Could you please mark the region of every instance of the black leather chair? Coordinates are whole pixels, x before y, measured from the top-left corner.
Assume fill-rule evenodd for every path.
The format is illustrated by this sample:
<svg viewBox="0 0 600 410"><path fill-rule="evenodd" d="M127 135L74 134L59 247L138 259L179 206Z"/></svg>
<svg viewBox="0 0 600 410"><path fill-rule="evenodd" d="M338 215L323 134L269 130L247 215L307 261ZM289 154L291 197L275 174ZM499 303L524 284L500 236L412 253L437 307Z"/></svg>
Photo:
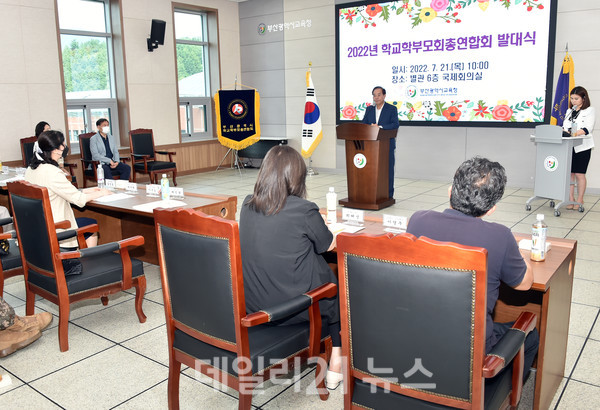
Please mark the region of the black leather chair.
<svg viewBox="0 0 600 410"><path fill-rule="evenodd" d="M153 132L151 129L136 129L129 132L132 167L133 182L136 182L136 173L140 173L149 174L151 183L158 183L158 175L165 173L172 172L173 185L177 186L176 179L177 171L176 164L171 157L177 153L166 151L156 151L154 143ZM168 161L159 161L156 156L157 154L164 155L168 155Z"/></svg>
<svg viewBox="0 0 600 410"><path fill-rule="evenodd" d="M97 181L97 171L98 161L93 161L91 152L90 147L90 138L96 133L91 132L89 133L83 133L78 135L79 140L80 152L80 160L82 164L83 180L83 185L85 189L87 186L87 181L90 180L96 183Z"/></svg>
<svg viewBox="0 0 600 410"><path fill-rule="evenodd" d="M17 275L22 275L23 271L20 252L18 247L16 246L15 235L14 233L3 233L2 227L13 222L13 218L0 219L0 240L7 239L9 242L9 253L6 255L0 255L0 296L3 296L4 280Z"/></svg>
<svg viewBox="0 0 600 410"><path fill-rule="evenodd" d="M394 236L390 234L378 236L341 234L337 238L343 354L346 362L344 366L345 396L344 408L409 409L435 409L458 408L471 409L517 407L521 395L525 336L535 327L536 316L529 312L521 313L514 325L486 356L485 352L487 251L482 248L467 247L452 243L437 242L424 237L418 239L409 234ZM494 387L495 394L485 394L487 378L488 387Z"/></svg>
<svg viewBox="0 0 600 410"><path fill-rule="evenodd" d="M34 314L36 294L58 305L59 313L59 343L61 352L68 350L68 323L71 303L86 299L100 298L104 305L108 304L108 295L117 292L136 287L135 309L141 323L145 322L146 318L141 307L146 286L142 262L129 256L128 247L138 246L144 243L143 237L138 236L86 249L84 232L97 232L97 225L57 233L56 228L69 229L70 221L54 222L52 215L47 188L37 186L24 181L7 183L13 211L14 222L21 251L26 287L26 315ZM58 241L76 236L80 247L77 251L61 252ZM65 264L72 263L77 258L81 264L80 274L65 275Z"/></svg>
<svg viewBox="0 0 600 410"><path fill-rule="evenodd" d="M27 168L29 165L33 156L33 148L38 138L34 136L30 136L32 137L27 137L20 140L22 156L23 167ZM64 167L68 168L72 184L76 187L78 187L77 181L74 169L77 168L77 164L72 163L64 162ZM65 161L69 151L65 149L63 152L63 158Z"/></svg>
<svg viewBox="0 0 600 410"><path fill-rule="evenodd" d="M34 136L30 136L32 137L21 138L20 141L22 155L23 167L28 167L31 160L33 156L33 148L38 138Z"/></svg>
<svg viewBox="0 0 600 410"><path fill-rule="evenodd" d="M191 209L154 210L169 347L169 367L168 396L170 409L179 409L179 378L182 363L191 367L239 391L239 409L251 409L253 387L272 376L271 371L292 368L295 356L305 359L319 357L316 380L321 400L327 400L328 393L323 380L331 350L331 340L329 336L321 338L323 330L318 301L325 297L333 297L337 291L336 284L328 283L278 306L248 315L246 313L238 226L236 222L202 214ZM312 322L286 326L276 326L269 324L307 309Z"/></svg>

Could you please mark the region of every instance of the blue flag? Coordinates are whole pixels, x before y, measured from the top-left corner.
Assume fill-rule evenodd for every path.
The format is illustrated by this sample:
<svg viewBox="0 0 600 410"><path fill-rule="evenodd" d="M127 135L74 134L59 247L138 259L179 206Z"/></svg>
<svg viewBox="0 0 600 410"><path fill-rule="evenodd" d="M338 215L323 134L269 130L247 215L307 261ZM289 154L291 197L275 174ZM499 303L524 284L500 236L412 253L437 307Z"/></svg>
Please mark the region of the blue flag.
<svg viewBox="0 0 600 410"><path fill-rule="evenodd" d="M550 124L562 126L567 109L568 111L569 95L570 91L574 88L575 84L574 77L574 63L572 57L567 53L563 61L559 75L556 88L554 102L552 108Z"/></svg>
<svg viewBox="0 0 600 410"><path fill-rule="evenodd" d="M259 141L260 137L260 99L258 91L253 90L220 90L214 95L215 103L218 141L224 146L232 149L239 150L243 149Z"/></svg>

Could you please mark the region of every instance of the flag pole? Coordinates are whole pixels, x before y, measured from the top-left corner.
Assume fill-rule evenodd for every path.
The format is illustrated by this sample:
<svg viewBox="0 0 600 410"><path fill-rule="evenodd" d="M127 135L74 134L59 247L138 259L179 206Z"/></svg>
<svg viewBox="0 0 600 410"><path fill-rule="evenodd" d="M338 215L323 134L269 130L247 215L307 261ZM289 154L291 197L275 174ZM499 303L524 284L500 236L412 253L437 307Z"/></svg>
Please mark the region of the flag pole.
<svg viewBox="0 0 600 410"><path fill-rule="evenodd" d="M307 169L307 174L308 176L312 176L319 175L319 174L316 170L312 168L312 154L309 158L309 165ZM312 69L312 63L313 62L309 61L309 67L308 69L311 73Z"/></svg>
<svg viewBox="0 0 600 410"><path fill-rule="evenodd" d="M310 176L319 175L319 174L316 170L312 168L312 157L313 156L309 157L309 166L307 169L307 175Z"/></svg>

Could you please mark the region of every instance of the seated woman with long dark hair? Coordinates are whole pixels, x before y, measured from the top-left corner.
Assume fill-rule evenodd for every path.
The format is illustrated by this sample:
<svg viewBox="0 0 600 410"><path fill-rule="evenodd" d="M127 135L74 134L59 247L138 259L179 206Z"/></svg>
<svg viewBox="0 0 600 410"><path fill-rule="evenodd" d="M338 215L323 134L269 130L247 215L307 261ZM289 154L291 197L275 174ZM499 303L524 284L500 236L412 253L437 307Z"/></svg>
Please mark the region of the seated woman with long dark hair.
<svg viewBox="0 0 600 410"><path fill-rule="evenodd" d="M38 139L42 132L52 129L51 128L50 124L44 121L40 121L37 125L36 123L35 132L35 137ZM34 156L36 152L41 152L39 149L39 145L37 139L33 147L33 154Z"/></svg>
<svg viewBox="0 0 600 410"><path fill-rule="evenodd" d="M71 184L64 172L60 169L57 161L62 155L65 148L65 141L64 136L60 131L51 130L42 132L38 139L39 147L41 151L36 153L25 173L25 181L47 188L51 205L54 222L66 220L71 221L71 229L97 223L93 218L79 218L75 219L71 204L83 207L89 201L112 193L106 189L90 188L80 191ZM86 235L87 247L96 246L98 241L97 234ZM67 239L60 243L61 247L74 248L78 246L76 239Z"/></svg>
<svg viewBox="0 0 600 410"><path fill-rule="evenodd" d="M244 200L239 223L246 306L248 312L254 312L288 300L294 296L308 291L328 282L337 283L337 278L321 254L335 247L335 239L327 227L317 205L305 199L306 195L306 166L300 154L289 146L274 146L264 158L252 195ZM326 382L328 388L335 388L341 380L341 346L338 298L320 300L321 314L328 324L333 346ZM308 311L303 312L280 323L291 324L309 320Z"/></svg>

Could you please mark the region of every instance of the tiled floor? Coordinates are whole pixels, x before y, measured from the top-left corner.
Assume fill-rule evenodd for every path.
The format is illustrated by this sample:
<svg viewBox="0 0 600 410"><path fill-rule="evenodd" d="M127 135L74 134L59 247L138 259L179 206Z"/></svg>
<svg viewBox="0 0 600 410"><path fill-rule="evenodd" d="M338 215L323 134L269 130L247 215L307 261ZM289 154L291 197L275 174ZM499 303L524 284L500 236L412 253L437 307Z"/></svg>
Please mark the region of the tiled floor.
<svg viewBox="0 0 600 410"><path fill-rule="evenodd" d="M53 324L45 331L41 339L26 349L0 360L0 372L11 375L12 385L0 389L0 409L65 408L73 409L94 408L167 409L167 381L168 362L166 333L158 266L145 265L148 283L144 310L149 320L140 325L134 310L134 296L130 291L111 296L109 306L104 306L97 300L72 304L69 331L70 351L60 354L57 337L58 312L54 305L42 300L36 301L36 311L46 310L56 315ZM545 212L550 235L578 239L578 255L575 270L566 368L563 381L554 401L557 409L585 409L600 408L600 207L600 196L588 195L585 199L585 212L564 211L559 219L554 217L546 202L537 201L530 212L525 211L524 203L533 193L528 189L508 188L497 211L487 219L504 224L517 232L529 232L536 213ZM333 392L327 402L321 402L308 386L314 381L314 369L305 369L292 380L279 379L265 383L262 389L255 392L252 405L265 409L286 408L343 408L341 387ZM419 209L444 210L448 203L447 188L450 183L396 178L395 182L397 203L383 212L407 216ZM245 196L251 193L257 174L256 169L245 169L240 177L237 171L229 170L179 177L180 186L190 192L238 195L238 211ZM237 408L236 393L194 373L189 367L182 372L180 395L182 408ZM327 188L334 185L340 199L347 195L345 174L323 172L307 179L309 199L324 207ZM5 287L5 298L22 316L25 312L25 294L22 278L12 278ZM526 386L520 408L531 408L533 385L531 378Z"/></svg>

